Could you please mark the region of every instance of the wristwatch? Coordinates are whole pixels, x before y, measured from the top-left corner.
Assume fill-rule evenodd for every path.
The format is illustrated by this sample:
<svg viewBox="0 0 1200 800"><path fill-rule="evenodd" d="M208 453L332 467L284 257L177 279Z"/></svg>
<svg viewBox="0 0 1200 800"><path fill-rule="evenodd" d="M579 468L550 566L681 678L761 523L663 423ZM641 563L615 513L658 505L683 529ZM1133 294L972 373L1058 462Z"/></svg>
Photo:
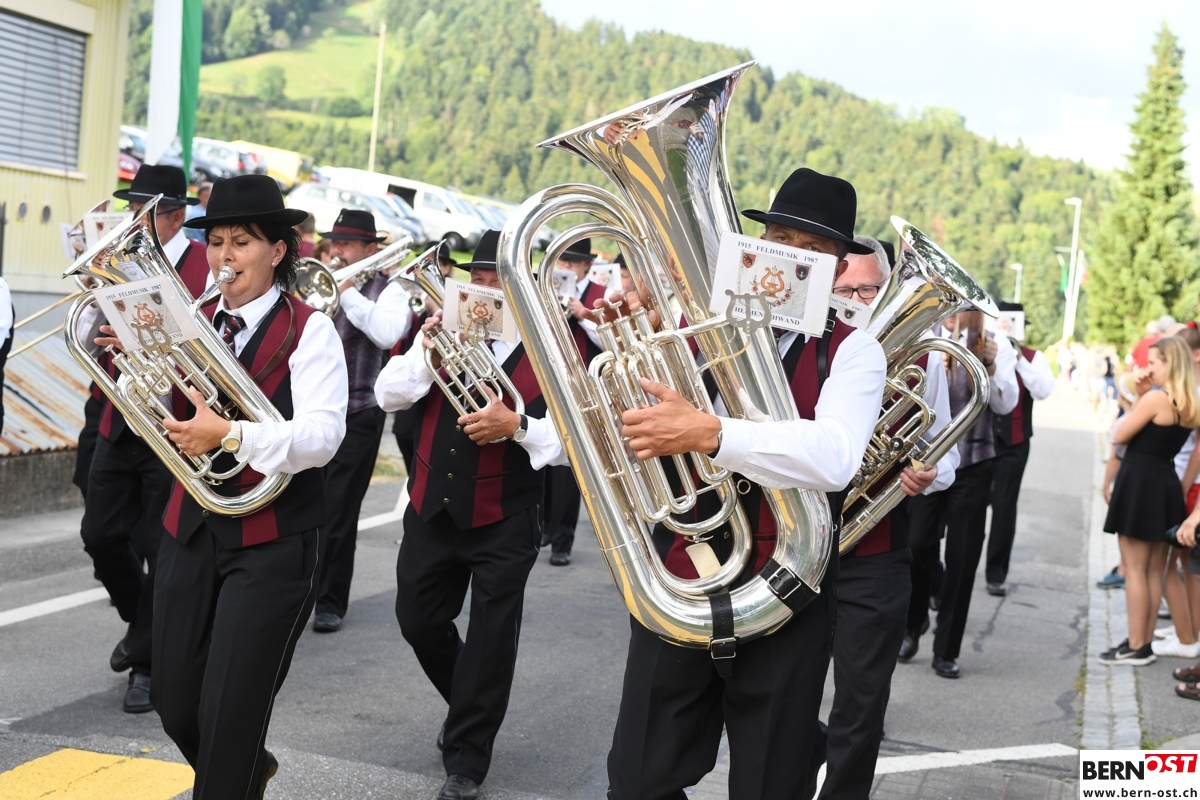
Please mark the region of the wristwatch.
<svg viewBox="0 0 1200 800"><path fill-rule="evenodd" d="M241 447L241 427L239 421L232 421L229 431L221 441L221 447L225 452L234 453Z"/></svg>
<svg viewBox="0 0 1200 800"><path fill-rule="evenodd" d="M528 425L528 418L524 415L519 415L519 423L517 428L511 437L512 441L519 444L524 441L527 433Z"/></svg>
<svg viewBox="0 0 1200 800"><path fill-rule="evenodd" d="M716 448L706 455L711 459L716 457L720 451L723 440L723 428L717 432L717 444Z"/></svg>

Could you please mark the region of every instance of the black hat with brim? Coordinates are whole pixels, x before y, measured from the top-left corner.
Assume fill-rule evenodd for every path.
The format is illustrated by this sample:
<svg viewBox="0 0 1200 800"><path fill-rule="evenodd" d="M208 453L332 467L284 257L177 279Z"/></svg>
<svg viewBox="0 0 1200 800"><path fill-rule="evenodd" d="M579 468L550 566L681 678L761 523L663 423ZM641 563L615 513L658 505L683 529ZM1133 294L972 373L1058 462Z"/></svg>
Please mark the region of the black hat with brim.
<svg viewBox="0 0 1200 800"><path fill-rule="evenodd" d="M590 238L585 237L570 244L559 257L559 261L591 261L597 257L591 250Z"/></svg>
<svg viewBox="0 0 1200 800"><path fill-rule="evenodd" d="M292 227L307 219L308 211L286 208L278 184L268 175L250 174L215 180L205 215L184 222L185 227L205 230L224 225L274 223L282 223Z"/></svg>
<svg viewBox="0 0 1200 800"><path fill-rule="evenodd" d="M472 261L465 264L458 265L460 269L469 270L480 269L493 270L497 269L497 255L499 230L489 230L484 232L474 252Z"/></svg>
<svg viewBox="0 0 1200 800"><path fill-rule="evenodd" d="M198 198L187 196L188 186L186 176L181 168L169 165L142 165L134 177L129 188L116 191L112 194L115 198L145 204L160 194L159 207L177 207L199 204Z"/></svg>
<svg viewBox="0 0 1200 800"><path fill-rule="evenodd" d="M853 241L856 213L856 194L852 185L843 179L824 175L807 168L801 168L792 173L781 187L769 211L748 210L741 213L748 218L764 224L772 223L822 236L846 243L850 253L865 255L873 253L872 249Z"/></svg>
<svg viewBox="0 0 1200 800"><path fill-rule="evenodd" d="M1020 303L997 300L996 305L997 309L1002 312L1024 312L1023 305Z"/></svg>
<svg viewBox="0 0 1200 800"><path fill-rule="evenodd" d="M321 238L334 241L345 240L375 242L381 242L387 237L387 233L377 231L374 215L367 211L357 209L343 208L335 222L332 231L320 233Z"/></svg>

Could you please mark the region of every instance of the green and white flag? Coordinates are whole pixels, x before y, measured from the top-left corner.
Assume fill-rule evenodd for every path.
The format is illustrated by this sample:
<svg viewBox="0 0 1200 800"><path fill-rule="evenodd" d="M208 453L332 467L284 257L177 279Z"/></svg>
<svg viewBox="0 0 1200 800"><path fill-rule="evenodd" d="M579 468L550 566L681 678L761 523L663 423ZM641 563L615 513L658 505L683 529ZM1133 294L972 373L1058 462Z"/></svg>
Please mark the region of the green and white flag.
<svg viewBox="0 0 1200 800"><path fill-rule="evenodd" d="M157 164L178 134L181 143L184 172L190 177L192 145L195 127L202 40L202 0L155 0L154 7L147 129L146 163Z"/></svg>

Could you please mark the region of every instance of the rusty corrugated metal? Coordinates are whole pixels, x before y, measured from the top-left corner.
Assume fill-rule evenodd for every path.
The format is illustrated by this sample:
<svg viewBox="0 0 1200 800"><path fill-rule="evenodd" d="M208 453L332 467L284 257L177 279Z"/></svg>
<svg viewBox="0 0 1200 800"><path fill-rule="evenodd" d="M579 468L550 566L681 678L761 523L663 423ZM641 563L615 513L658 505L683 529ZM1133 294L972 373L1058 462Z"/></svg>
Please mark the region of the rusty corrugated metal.
<svg viewBox="0 0 1200 800"><path fill-rule="evenodd" d="M56 335L6 362L4 379L4 427L0 435L0 455L68 449L76 446L78 433L83 426L83 408L90 382L84 371L69 354L61 335ZM35 332L17 331L13 349L36 336Z"/></svg>

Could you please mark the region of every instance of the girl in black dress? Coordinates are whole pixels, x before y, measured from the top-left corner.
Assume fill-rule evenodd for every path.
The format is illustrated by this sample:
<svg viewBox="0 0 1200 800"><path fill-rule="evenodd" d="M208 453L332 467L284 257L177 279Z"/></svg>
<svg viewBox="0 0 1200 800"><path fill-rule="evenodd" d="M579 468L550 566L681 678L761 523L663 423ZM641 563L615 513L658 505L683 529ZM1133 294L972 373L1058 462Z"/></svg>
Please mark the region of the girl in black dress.
<svg viewBox="0 0 1200 800"><path fill-rule="evenodd" d="M1104 531L1119 534L1120 549L1125 570L1129 638L1099 657L1102 664L1146 665L1156 660L1150 644L1162 591L1162 576L1169 548L1165 536L1166 529L1182 522L1186 515L1183 492L1172 462L1193 428L1200 424L1200 410L1190 350L1182 340L1170 337L1151 345L1146 375L1155 389L1142 395L1113 435L1114 444L1127 444L1127 450L1115 480Z"/></svg>

